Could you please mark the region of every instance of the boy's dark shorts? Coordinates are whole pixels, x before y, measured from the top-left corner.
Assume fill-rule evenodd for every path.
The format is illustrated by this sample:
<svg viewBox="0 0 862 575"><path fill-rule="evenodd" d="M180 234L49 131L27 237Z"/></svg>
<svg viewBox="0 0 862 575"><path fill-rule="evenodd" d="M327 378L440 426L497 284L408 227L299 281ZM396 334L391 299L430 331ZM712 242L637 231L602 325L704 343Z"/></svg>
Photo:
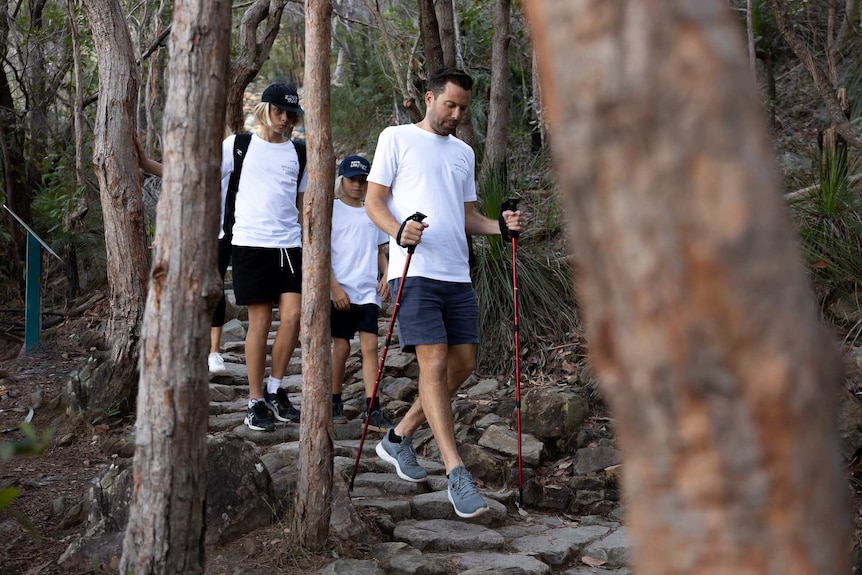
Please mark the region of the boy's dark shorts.
<svg viewBox="0 0 862 575"><path fill-rule="evenodd" d="M461 283L447 282L420 277L407 277L405 282L397 317L400 346L406 352L415 353L415 345L443 343L450 345L478 343L479 312L477 299L471 283ZM393 298L397 297L400 279L390 280L390 292Z"/></svg>
<svg viewBox="0 0 862 575"><path fill-rule="evenodd" d="M338 310L331 303L331 315L330 324L332 337L341 339L350 340L353 338L357 331L378 334L378 322L377 322L379 307L375 304L351 305L349 310Z"/></svg>
<svg viewBox="0 0 862 575"><path fill-rule="evenodd" d="M241 246L232 246L233 282L237 305L247 305L261 303L277 303L282 293L301 293L302 277L302 248L265 248Z"/></svg>

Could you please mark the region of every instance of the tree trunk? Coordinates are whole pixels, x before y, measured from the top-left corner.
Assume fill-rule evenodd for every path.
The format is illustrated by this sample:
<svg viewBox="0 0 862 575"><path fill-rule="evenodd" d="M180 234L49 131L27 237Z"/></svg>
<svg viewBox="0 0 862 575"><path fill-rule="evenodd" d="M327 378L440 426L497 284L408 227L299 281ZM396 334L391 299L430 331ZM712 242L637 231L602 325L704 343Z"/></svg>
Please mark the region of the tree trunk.
<svg viewBox="0 0 862 575"><path fill-rule="evenodd" d="M66 5L69 20L75 88L75 97L73 107L73 120L75 139L75 181L80 192L78 203L73 212L64 214L64 231L69 239L66 246L65 261L67 284L67 305L76 298L80 290L77 249L74 240L74 232L89 209L89 205L87 201L87 186L85 166L85 137L83 108L84 102L84 92L79 33L75 9L73 0L67 0Z"/></svg>
<svg viewBox="0 0 862 575"><path fill-rule="evenodd" d="M274 41L278 34L282 16L287 0L255 0L243 15L239 30L239 52L236 59L230 66L230 78L227 95L227 126L234 133L244 132L245 120L243 110L243 101L245 90L250 82L254 79L263 64L268 58ZM266 24L262 38L259 42L257 35L258 29L265 20Z"/></svg>
<svg viewBox="0 0 862 575"><path fill-rule="evenodd" d="M2 169L5 203L13 211L25 222L32 225L31 206L32 197L26 175L24 151L24 129L19 120L7 74L6 67L2 66L0 70L0 158L2 158ZM26 257L26 231L3 209L3 215L10 231L14 253L13 269L14 277L20 278L20 292L24 294L24 269L22 264ZM0 0L0 59L6 60L8 44L9 26L8 0Z"/></svg>
<svg viewBox="0 0 862 575"><path fill-rule="evenodd" d="M458 67L462 65L459 58L456 17L452 0L435 0L435 7L439 28L440 39L443 51L443 65L449 67ZM472 121L461 122L457 129L457 137L472 147L475 139Z"/></svg>
<svg viewBox="0 0 862 575"><path fill-rule="evenodd" d="M230 0L175 0L170 49L169 90L164 119L164 179L158 214L154 257L142 339L141 381L136 426L135 479L120 568L121 573L149 574L204 573L204 527L207 459L208 382L206 368L211 314L221 294L221 281L216 268L216 239L218 230L221 144L225 114L231 4Z"/></svg>
<svg viewBox="0 0 862 575"><path fill-rule="evenodd" d="M509 70L508 51L510 40L510 4L509 0L497 0L494 18L492 53L490 99L484 155L480 171L479 181L484 182L490 177L497 178L502 182L507 182L507 136L509 125Z"/></svg>
<svg viewBox="0 0 862 575"><path fill-rule="evenodd" d="M724 0L604 1L532 0L526 4L545 85L543 94L552 132L551 144L569 226L593 363L613 410L624 459L624 486L635 571L641 575L730 574L844 575L849 572L849 516L835 427L835 402L840 381L836 347L819 320L780 192L780 183L749 72L739 23Z"/></svg>
<svg viewBox="0 0 862 575"><path fill-rule="evenodd" d="M93 161L100 190L106 245L110 307L106 338L111 348L108 362L101 368L89 396L79 404L85 410L131 410L137 389L138 342L146 294L147 260L140 179L129 175L138 173L138 161L135 149L130 143L135 130L134 104L137 98L138 80L130 35L119 0L82 0L91 27L99 69L99 97L94 139Z"/></svg>
<svg viewBox="0 0 862 575"><path fill-rule="evenodd" d="M306 59L304 83L307 112L304 119L308 137L308 187L304 195L303 216L303 269L301 343L303 358L303 391L297 490L292 527L304 549L325 550L328 535L332 497L333 463L331 393L331 337L329 320L330 300L329 281L331 270L330 248L335 159L331 140L330 111L331 0L305 0Z"/></svg>
<svg viewBox="0 0 862 575"><path fill-rule="evenodd" d="M443 65L449 67L457 67L458 64L456 44L455 20L454 9L452 0L434 0L436 15L439 27L439 33L443 56Z"/></svg>
<svg viewBox="0 0 862 575"><path fill-rule="evenodd" d="M27 104L26 117L28 136L27 172L31 190L36 190L41 179L39 162L46 156L47 150L49 105L51 98L48 87L45 48L43 36L45 35L43 14L47 0L29 0L28 5L29 29L30 40L26 44L26 65L23 70L23 81Z"/></svg>
<svg viewBox="0 0 862 575"><path fill-rule="evenodd" d="M418 0L418 8L420 33L425 59L425 70L429 73L443 67L443 50L440 39L440 33L436 13L434 7L434 0Z"/></svg>

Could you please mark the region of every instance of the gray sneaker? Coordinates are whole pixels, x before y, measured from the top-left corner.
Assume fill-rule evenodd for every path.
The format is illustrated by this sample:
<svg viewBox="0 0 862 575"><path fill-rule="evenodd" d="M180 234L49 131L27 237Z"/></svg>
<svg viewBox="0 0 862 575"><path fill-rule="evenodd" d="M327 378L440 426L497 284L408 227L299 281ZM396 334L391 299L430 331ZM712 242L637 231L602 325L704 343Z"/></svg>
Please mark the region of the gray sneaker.
<svg viewBox="0 0 862 575"><path fill-rule="evenodd" d="M467 469L461 465L452 469L448 476L448 499L452 504L456 513L459 517L466 518L476 517L486 512L489 508L485 501L478 492L475 486L471 475Z"/></svg>
<svg viewBox="0 0 862 575"><path fill-rule="evenodd" d="M403 437L401 443L394 443L389 440L388 431L382 441L377 444L376 448L376 452L380 458L394 466L397 474L401 479L412 482L421 482L426 480L427 472L417 461L416 455L412 445L412 437Z"/></svg>

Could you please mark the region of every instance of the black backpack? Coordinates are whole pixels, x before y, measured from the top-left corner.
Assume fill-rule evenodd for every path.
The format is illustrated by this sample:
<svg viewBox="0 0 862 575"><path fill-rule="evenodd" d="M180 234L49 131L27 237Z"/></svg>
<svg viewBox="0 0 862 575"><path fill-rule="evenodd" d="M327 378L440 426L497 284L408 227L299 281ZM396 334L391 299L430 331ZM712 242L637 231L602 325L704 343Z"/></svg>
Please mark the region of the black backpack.
<svg viewBox="0 0 862 575"><path fill-rule="evenodd" d="M236 135L233 150L234 167L229 180L225 203L223 227L224 234L229 243L232 237L232 231L235 221L235 209L236 199L244 158L249 147L252 135L251 133L241 133ZM307 156L306 143L300 140L291 139L297 153L299 164L299 170L297 180L297 192L301 182L307 162Z"/></svg>

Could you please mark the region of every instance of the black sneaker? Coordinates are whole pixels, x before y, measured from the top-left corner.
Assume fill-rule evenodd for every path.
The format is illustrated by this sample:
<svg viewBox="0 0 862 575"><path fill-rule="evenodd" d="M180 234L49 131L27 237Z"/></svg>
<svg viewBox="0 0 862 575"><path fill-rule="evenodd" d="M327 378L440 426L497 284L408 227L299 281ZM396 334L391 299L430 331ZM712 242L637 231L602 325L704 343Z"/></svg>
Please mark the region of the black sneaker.
<svg viewBox="0 0 862 575"><path fill-rule="evenodd" d="M381 432L385 432L396 425L379 410L375 410L370 413L370 417L367 411L363 413L362 423L365 424L366 417L368 417L368 429L374 431Z"/></svg>
<svg viewBox="0 0 862 575"><path fill-rule="evenodd" d="M334 424L346 424L348 420L347 419L343 412L343 402L332 402L332 419Z"/></svg>
<svg viewBox="0 0 862 575"><path fill-rule="evenodd" d="M248 408L247 415L243 422L251 429L257 431L264 431L271 432L275 430L275 425L269 410L263 401L258 401Z"/></svg>
<svg viewBox="0 0 862 575"><path fill-rule="evenodd" d="M270 394L264 391L264 401L267 408L271 411L273 415L278 421L285 422L293 421L298 422L300 419L300 411L293 407L287 395L287 393L283 388L279 388L275 394Z"/></svg>

